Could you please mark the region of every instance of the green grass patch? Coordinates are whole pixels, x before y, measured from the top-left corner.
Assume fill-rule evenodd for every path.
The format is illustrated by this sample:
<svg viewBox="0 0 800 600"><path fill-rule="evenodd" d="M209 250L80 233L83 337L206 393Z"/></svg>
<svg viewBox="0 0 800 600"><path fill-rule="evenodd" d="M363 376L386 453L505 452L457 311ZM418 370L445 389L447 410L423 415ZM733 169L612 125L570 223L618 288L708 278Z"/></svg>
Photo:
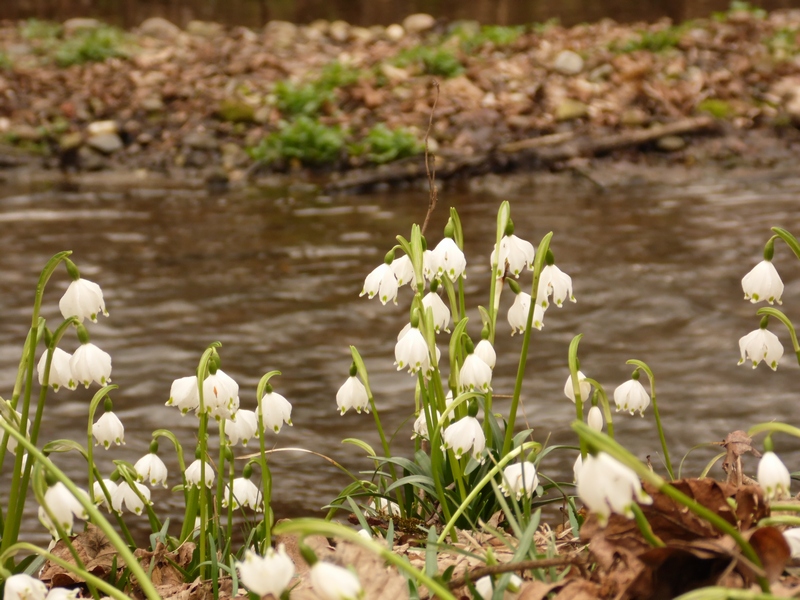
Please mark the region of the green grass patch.
<svg viewBox="0 0 800 600"><path fill-rule="evenodd" d="M485 45L489 45L499 49L514 44L525 31L525 26L508 26L486 25L481 27L477 33L462 29L456 29L454 34L461 39L461 47L466 52L470 52Z"/></svg>
<svg viewBox="0 0 800 600"><path fill-rule="evenodd" d="M722 22L728 21L731 17L737 13L748 13L753 17L760 20L766 18L767 12L759 7L753 6L748 2L744 1L734 0L730 3L728 11L712 13L712 18L717 21Z"/></svg>
<svg viewBox="0 0 800 600"><path fill-rule="evenodd" d="M313 165L319 165L333 162L340 157L345 144L345 134L341 128L327 126L305 115L301 115L291 122L283 122L278 131L272 133L265 137L259 145L249 150L251 157L259 162L270 163L283 161L298 160L304 164Z"/></svg>
<svg viewBox="0 0 800 600"><path fill-rule="evenodd" d="M421 45L407 49L399 53L393 62L400 67L416 66L425 74L449 78L457 76L464 72L463 65L453 50L443 47L434 47Z"/></svg>
<svg viewBox="0 0 800 600"><path fill-rule="evenodd" d="M79 30L72 36L63 40L54 50L53 55L56 63L63 67L90 62L101 62L111 58L128 56L124 48L126 41L124 32L118 28L106 25L95 28Z"/></svg>
<svg viewBox="0 0 800 600"><path fill-rule="evenodd" d="M677 47L680 42L685 31L690 27L689 22L655 31L641 31L638 35L637 39L630 40L621 44L612 44L610 50L620 53L629 53L639 50L643 50L656 53L663 52L669 49Z"/></svg>
<svg viewBox="0 0 800 600"><path fill-rule="evenodd" d="M303 115L312 117L318 114L326 103L333 103L335 99L335 90L349 86L357 82L363 75L362 71L344 65L338 61L334 61L323 68L318 78L302 83L296 84L286 80L278 82L275 86L276 105L284 116L291 117Z"/></svg>
<svg viewBox="0 0 800 600"><path fill-rule="evenodd" d="M381 164L416 155L423 151L424 147L422 143L413 132L405 128L390 129L382 123L373 127L361 142L351 145L349 149L350 153L356 155L363 155L369 161L377 164Z"/></svg>

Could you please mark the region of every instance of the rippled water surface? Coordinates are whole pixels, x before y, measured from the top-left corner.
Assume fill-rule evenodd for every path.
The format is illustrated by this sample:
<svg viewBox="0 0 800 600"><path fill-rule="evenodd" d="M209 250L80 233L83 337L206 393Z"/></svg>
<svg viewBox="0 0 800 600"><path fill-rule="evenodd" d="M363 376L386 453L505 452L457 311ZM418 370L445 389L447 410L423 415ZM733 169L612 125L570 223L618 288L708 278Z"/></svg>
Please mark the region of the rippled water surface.
<svg viewBox="0 0 800 600"><path fill-rule="evenodd" d="M407 235L412 222L422 220L427 202L426 194L407 192L336 198L282 195L251 191L214 197L198 190L3 189L0 206L3 283L0 300L0 396L10 397L39 271L52 254L69 248L84 277L102 285L111 316L90 327L93 342L112 354L115 409L126 426L126 446L97 453L101 471L110 472L113 458L134 461L147 451L151 431L164 426L175 432L192 455L197 420L164 406L173 379L192 374L206 345L221 340L223 369L239 382L242 407L255 408L255 387L263 372L280 369L274 388L292 402L294 426L268 438L269 446L309 448L354 469L367 467L362 451L340 440L357 436L378 447L372 415L337 415L334 394L347 375L350 343L357 346L365 359L385 427L396 434L394 448L409 452L414 379L392 366L394 339L406 321L410 293L405 290L397 307L357 297L365 275L380 262L397 234ZM523 394L525 417L540 442L575 443L568 426L575 409L563 395L568 343L577 332L585 334L580 349L582 371L605 384L609 392L630 375L627 358L646 360L656 373L660 409L676 463L692 446L721 439L730 431L775 418L798 424L798 371L790 349L777 372L738 366L738 338L758 326L754 306L742 300L740 279L759 259L772 224L798 232L800 178L734 175L680 186L642 185L613 189L602 195L579 184L538 186L510 199L517 234L536 243L551 229L557 264L573 278L578 303L548 310L543 331L534 334ZM496 197L445 191L428 233L431 244L439 241L449 205L457 207L465 227L468 268L467 289L472 325L478 323L477 305L488 302L488 262L498 201ZM309 455L286 452L272 456L276 516L314 513L348 482L330 464ZM86 409L94 389L49 395L42 439L68 437L86 443ZM645 419L619 414L615 420L619 440L660 468L660 449L650 413ZM495 393L508 394L512 391L521 336L511 337L504 315L499 324ZM786 282L784 310L796 318L800 296L800 268L786 247L778 244L775 261ZM42 311L53 327L60 320L56 304L68 281L61 270L52 278ZM546 460L541 471L553 477L568 477L574 456L565 452ZM55 459L80 481L85 481L80 459L66 454ZM181 494L156 494L160 509L177 515ZM686 468L695 474L714 453L704 449L689 456ZM800 452L781 437L776 441L797 470ZM78 342L68 335L61 347L73 352ZM174 470L176 463L165 444L161 453ZM772 328L789 347L788 335L774 324ZM512 301L507 292L502 299L503 315ZM30 534L44 530L31 518Z"/></svg>

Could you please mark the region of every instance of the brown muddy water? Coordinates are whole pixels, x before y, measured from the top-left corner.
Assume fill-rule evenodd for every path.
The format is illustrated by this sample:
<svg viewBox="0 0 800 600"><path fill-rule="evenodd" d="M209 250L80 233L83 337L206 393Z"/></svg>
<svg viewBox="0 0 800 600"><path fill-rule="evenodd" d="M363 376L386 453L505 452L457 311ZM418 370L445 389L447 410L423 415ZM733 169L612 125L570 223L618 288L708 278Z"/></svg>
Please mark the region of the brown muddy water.
<svg viewBox="0 0 800 600"><path fill-rule="evenodd" d="M336 198L252 190L216 196L196 189L65 189L31 186L0 190L0 252L3 257L3 291L0 295L0 395L10 396L39 270L55 252L69 248L84 276L101 284L111 316L90 327L92 341L113 355L114 407L126 426L125 445L96 453L102 473L110 472L113 458L135 462L147 450L152 429L167 427L178 435L191 457L198 420L165 406L173 379L192 374L207 343L220 340L223 369L239 382L242 407L255 408L255 387L263 372L279 369L274 388L293 402L293 426L267 438L270 448L304 447L327 455L354 470L368 468L362 451L340 440L355 436L379 447L371 415L337 414L334 394L348 375L350 343L358 347L366 362L381 415L397 453L409 454L414 379L393 367L393 341L407 319L408 290L395 308L357 297L365 275L380 262L397 234L407 235L412 223L423 219L427 194L409 191ZM517 234L535 242L552 229L556 263L573 278L577 303L548 310L543 331L534 333L523 396L524 414L517 423L533 426L536 440L572 444L573 405L563 396L568 344L575 334L584 333L580 349L583 372L605 384L609 393L631 374L624 361L634 357L648 362L657 376L659 404L675 463L694 445L723 439L728 432L774 418L798 425L798 368L789 349L775 374L765 367L737 367L739 337L757 327L756 307L743 300L739 279L758 261L772 225L800 232L800 176L733 174L676 185L627 185L601 193L573 181L545 184L502 198L510 200ZM465 227L468 266L467 293L474 338L479 336L477 306L488 302L488 269L498 197L476 193L443 191L428 235L432 244L439 240L449 204L457 207ZM348 481L331 466L315 457L287 452L272 456L275 515L316 514ZM68 437L86 443L87 405L96 388L49 395L41 440ZM644 418L616 414L618 439L663 471L651 412ZM512 391L521 336L512 337L504 315L512 298L503 296L494 391L506 395ZM784 310L796 319L800 302L800 266L785 246L778 245L775 262L786 283ZM61 321L56 304L68 281L61 270L52 278L42 311L52 324ZM571 479L572 451L548 456L540 471L556 479ZM157 512L177 518L182 509L180 493L154 493ZM779 436L775 443L792 471L800 466L800 444ZM84 464L74 455L55 458L79 483L85 482ZM690 455L683 472L695 475L715 452L705 449ZM32 512L25 528L28 538L43 540L47 537ZM170 485L178 484L174 454L164 443L161 452L171 469ZM68 337L61 346L71 353L78 341ZM787 332L772 326L788 347ZM498 401L497 410L508 411L507 401ZM752 459L745 463L751 475L756 467Z"/></svg>

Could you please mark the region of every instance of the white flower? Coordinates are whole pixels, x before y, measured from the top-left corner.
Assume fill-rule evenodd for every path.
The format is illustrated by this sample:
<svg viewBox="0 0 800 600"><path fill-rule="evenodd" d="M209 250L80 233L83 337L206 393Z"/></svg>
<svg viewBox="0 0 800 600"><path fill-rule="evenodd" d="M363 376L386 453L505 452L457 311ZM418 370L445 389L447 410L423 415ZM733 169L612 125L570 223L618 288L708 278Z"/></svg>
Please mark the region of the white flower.
<svg viewBox="0 0 800 600"><path fill-rule="evenodd" d="M491 389L492 369L479 357L474 352L466 357L459 373L459 391L482 391L488 393Z"/></svg>
<svg viewBox="0 0 800 600"><path fill-rule="evenodd" d="M460 276L466 277L464 273L466 266L466 259L463 252L458 246L453 239L444 237L431 252L430 259L430 270L435 278L441 279L442 275L446 275L452 282L456 282Z"/></svg>
<svg viewBox="0 0 800 600"><path fill-rule="evenodd" d="M93 485L93 493L95 500L95 504L106 507L111 512L111 507L99 481L95 481ZM118 487L117 483L109 479L103 479L103 486L104 484L111 498L115 492Z"/></svg>
<svg viewBox="0 0 800 600"><path fill-rule="evenodd" d="M398 287L408 283L411 287L415 287L416 283L413 265L408 255L404 255L392 261L390 266L397 280Z"/></svg>
<svg viewBox="0 0 800 600"><path fill-rule="evenodd" d="M348 409L353 408L359 414L363 411L369 414L369 398L365 387L361 381L355 376L350 376L340 388L337 393L336 398L337 404L341 415L344 415Z"/></svg>
<svg viewBox="0 0 800 600"><path fill-rule="evenodd" d="M45 600L47 593L47 587L43 582L27 574L20 573L12 575L5 581L3 600Z"/></svg>
<svg viewBox="0 0 800 600"><path fill-rule="evenodd" d="M478 420L474 417L466 416L447 427L444 432L442 449L445 450L449 448L453 448L456 459L460 459L463 454L467 452L472 448L472 455L478 462L483 463L484 459L481 455L485 447L485 437L480 424Z"/></svg>
<svg viewBox="0 0 800 600"><path fill-rule="evenodd" d="M376 496L372 498L376 511L383 514L391 516L400 516L401 514L400 506L395 502L386 499L386 498Z"/></svg>
<svg viewBox="0 0 800 600"><path fill-rule="evenodd" d="M588 413L587 420L588 426L597 431L602 431L604 423L603 416L601 410L598 406L592 406Z"/></svg>
<svg viewBox="0 0 800 600"><path fill-rule="evenodd" d="M580 453L579 453L573 465L573 481L577 484L578 479L582 465L582 457Z"/></svg>
<svg viewBox="0 0 800 600"><path fill-rule="evenodd" d="M577 376L579 384L579 389L582 401L582 402L586 403L591 393L591 385L585 381L586 377L581 371L578 371ZM570 399L574 404L576 401L571 375L567 379L564 388L564 393L568 399Z"/></svg>
<svg viewBox="0 0 800 600"><path fill-rule="evenodd" d="M53 353L48 380L49 384L56 393L62 386L72 390L77 389L77 381L74 380L70 365L71 355L68 353L56 347ZM44 375L47 359L47 351L42 356L37 367L39 380L39 384L42 385L44 380Z"/></svg>
<svg viewBox="0 0 800 600"><path fill-rule="evenodd" d="M511 236L505 236L501 239L500 246L500 252L497 262L497 267L496 276L501 277L505 275L506 270L517 279L524 268L533 269L533 265L535 254L534 246L531 243L512 234ZM490 260L491 264L495 264L495 257L496 253L493 249Z"/></svg>
<svg viewBox="0 0 800 600"><path fill-rule="evenodd" d="M165 406L174 406L178 407L183 415L187 414L191 410L197 409L200 402L196 376L190 376L177 379L173 381L170 392L170 396Z"/></svg>
<svg viewBox="0 0 800 600"><path fill-rule="evenodd" d="M226 423L225 432L231 445L236 445L241 439L242 445L246 447L248 442L257 435L258 428L256 411L244 409L238 409Z"/></svg>
<svg viewBox="0 0 800 600"><path fill-rule="evenodd" d="M59 303L59 308L65 320L75 315L81 323L88 317L92 322L97 323L97 314L101 312L104 316L108 316L104 303L102 291L98 284L84 279L80 278L71 282Z"/></svg>
<svg viewBox="0 0 800 600"><path fill-rule="evenodd" d="M219 419L230 418L239 406L238 384L229 376L220 369L213 374L209 374L203 382L203 396L204 410L211 415Z"/></svg>
<svg viewBox="0 0 800 600"><path fill-rule="evenodd" d="M753 304L766 299L771 305L775 302L782 305L781 298L784 289L784 285L777 271L771 261L762 260L748 273L742 278L742 285L745 300L749 299Z"/></svg>
<svg viewBox="0 0 800 600"><path fill-rule="evenodd" d="M614 399L618 410L628 410L632 416L636 410L640 411L642 417L645 410L650 404L650 397L642 384L637 379L630 379L616 388L614 394Z"/></svg>
<svg viewBox="0 0 800 600"><path fill-rule="evenodd" d="M186 482L189 487L200 487L201 473L201 459L196 459L186 470L185 474ZM205 485L207 488L211 488L214 482L215 476L212 466L206 462L205 465Z"/></svg>
<svg viewBox="0 0 800 600"><path fill-rule="evenodd" d="M782 532L784 537L790 548L792 558L800 558L800 527L788 528Z"/></svg>
<svg viewBox="0 0 800 600"><path fill-rule="evenodd" d="M754 369L762 360L775 371L784 352L783 346L776 335L767 329L760 328L744 336L739 341L739 346L741 357L738 363L740 365L744 363L748 358L752 363Z"/></svg>
<svg viewBox="0 0 800 600"><path fill-rule="evenodd" d="M435 333L439 333L443 330L449 333L449 326L451 314L449 309L437 292L429 292L423 297L422 302L424 309L430 308L432 312Z"/></svg>
<svg viewBox="0 0 800 600"><path fill-rule="evenodd" d="M253 509L257 512L263 512L263 504L261 501L261 492L255 484L248 478L241 477L233 479L232 506L233 509L237 509L241 506ZM223 494L222 506L227 507L231 500L231 492L230 487L226 485Z"/></svg>
<svg viewBox="0 0 800 600"><path fill-rule="evenodd" d="M363 597L363 592L359 580L351 571L324 561L319 561L311 567L310 576L313 589L322 600L357 600Z"/></svg>
<svg viewBox="0 0 800 600"><path fill-rule="evenodd" d="M512 336L516 333L524 333L530 308L531 300L531 295L525 292L521 292L515 296L514 302L508 312L508 321L512 328ZM543 320L545 309L541 304L537 303L534 308L532 326L538 330L541 330L543 326Z"/></svg>
<svg viewBox="0 0 800 600"><path fill-rule="evenodd" d="M81 345L73 354L70 360L70 368L74 379L84 384L87 389L93 380L101 385L107 385L111 380L111 359L110 355L91 343L86 343Z"/></svg>
<svg viewBox="0 0 800 600"><path fill-rule="evenodd" d="M502 475L501 490L505 496L509 496L514 495L518 501L525 495L531 497L534 493L539 483L535 467L532 463L526 461L521 463L515 463L507 466L504 470Z"/></svg>
<svg viewBox="0 0 800 600"><path fill-rule="evenodd" d="M578 495L591 512L596 513L599 522L604 525L611 513L623 514L629 518L633 518L632 504L637 501L647 505L653 501L642 489L640 481L635 472L604 452L600 452L597 456L588 455L582 465L578 474L577 483Z"/></svg>
<svg viewBox="0 0 800 600"><path fill-rule="evenodd" d="M758 464L757 473L757 480L759 484L765 491L768 500L779 499L789 495L791 480L789 471L777 455L772 450L764 453Z"/></svg>
<svg viewBox="0 0 800 600"><path fill-rule="evenodd" d="M109 448L112 442L118 445L124 444L124 426L114 412L105 412L92 427L92 433L96 441L96 445L102 445L105 449Z"/></svg>
<svg viewBox="0 0 800 600"><path fill-rule="evenodd" d="M407 367L410 374L415 374L420 371L427 376L431 369L430 360L427 343L419 329L415 327L410 327L403 336L399 338L395 348L395 353L397 370L401 370Z"/></svg>
<svg viewBox="0 0 800 600"><path fill-rule="evenodd" d="M292 406L290 402L280 394L272 392L268 392L262 398L261 404L262 418L262 426L265 430L270 429L279 434L284 422L292 426L291 416Z"/></svg>
<svg viewBox="0 0 800 600"><path fill-rule="evenodd" d="M271 547L266 550L266 554L262 557L249 549L245 551L244 561L236 561L236 567L239 572L242 584L250 591L261 597L270 594L275 598L279 598L287 588L295 572L295 567L291 559L286 553L284 545L280 543L277 552Z"/></svg>
<svg viewBox="0 0 800 600"><path fill-rule="evenodd" d="M383 262L371 272L366 278L361 292L359 296L367 295L371 300L376 294L384 305L390 300L397 305L398 281L391 266Z"/></svg>
<svg viewBox="0 0 800 600"><path fill-rule="evenodd" d="M48 593L45 600L73 600L79 597L80 589L70 589L61 587L57 587L51 589Z"/></svg>
<svg viewBox="0 0 800 600"><path fill-rule="evenodd" d="M479 357L492 369L494 369L496 362L496 353L491 343L488 339L482 339L475 347L474 354Z"/></svg>
<svg viewBox="0 0 800 600"><path fill-rule="evenodd" d="M539 288L537 292L537 299L546 304L548 295L552 295L553 302L559 307L562 307L563 301L567 298L573 302L577 302L573 295L571 276L561 271L556 265L546 265L542 270L540 277ZM545 304L543 308L548 308Z"/></svg>
<svg viewBox="0 0 800 600"><path fill-rule="evenodd" d="M486 576L479 579L475 584L475 588L482 600L491 600L494 596L494 588L491 576ZM503 597L505 599L513 597L509 592L518 592L523 581L520 577L514 574L512 574Z"/></svg>
<svg viewBox="0 0 800 600"><path fill-rule="evenodd" d="M43 503L50 511L53 517L66 532L71 533L75 517L85 520L88 516L86 510L78 500L63 483L58 482L48 488L44 496ZM46 523L43 519L44 524L54 533L55 528L47 526L50 520L48 516L44 513L47 518ZM89 498L85 491L79 489L79 491L84 497ZM43 514L42 510L39 515Z"/></svg>
<svg viewBox="0 0 800 600"><path fill-rule="evenodd" d="M155 486L160 483L166 488L168 472L167 467L157 454L150 452L141 458L135 463L134 468L137 474L139 481L148 480L151 486Z"/></svg>
<svg viewBox="0 0 800 600"><path fill-rule="evenodd" d="M150 490L145 486L137 482L133 482L133 486L126 481L122 481L111 494L111 506L114 511L121 514L123 504L132 512L138 515L142 514L145 504L151 504L150 499Z"/></svg>
<svg viewBox="0 0 800 600"><path fill-rule="evenodd" d="M425 412L422 408L414 423L413 428L413 434L411 439L419 438L424 439L429 439L429 430ZM433 425L435 427L441 417L439 412L435 410L435 415Z"/></svg>

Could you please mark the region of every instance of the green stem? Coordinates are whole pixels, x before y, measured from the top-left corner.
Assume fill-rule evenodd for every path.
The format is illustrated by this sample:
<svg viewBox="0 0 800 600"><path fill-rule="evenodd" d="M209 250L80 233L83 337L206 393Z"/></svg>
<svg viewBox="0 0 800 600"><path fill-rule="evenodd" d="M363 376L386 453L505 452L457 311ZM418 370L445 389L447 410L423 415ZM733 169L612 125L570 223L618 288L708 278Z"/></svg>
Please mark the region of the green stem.
<svg viewBox="0 0 800 600"><path fill-rule="evenodd" d="M257 387L256 397L257 401L257 429L258 433L260 454L258 460L261 467L261 472L262 494L264 505L264 536L261 542L259 549L261 556L265 553L267 548L271 546L272 541L271 502L271 475L266 458L267 454L265 444L265 430L263 426L263 410L262 406L266 388L271 378L280 375L280 371L274 370L265 374L261 379Z"/></svg>
<svg viewBox="0 0 800 600"><path fill-rule="evenodd" d="M93 434L92 432L95 412L101 400L107 396L111 390L118 389L118 385L107 385L96 392L91 401L89 407L87 435L87 446L88 478L88 491L91 501L95 502L93 483L94 472L93 449Z"/></svg>
<svg viewBox="0 0 800 600"><path fill-rule="evenodd" d="M772 307L767 306L757 310L756 314L759 316L767 315L775 318L781 322L787 329L790 335L794 351L799 365L800 363L800 345L795 328L790 319L780 310Z"/></svg>
<svg viewBox="0 0 800 600"><path fill-rule="evenodd" d="M498 307L496 301L497 288L498 282L503 286L503 278L496 275L499 267L498 263L500 251L500 245L506 229L510 215L510 203L507 201L503 201L498 209L495 246L495 258L492 262L491 267L491 275L489 305L490 324L489 341L494 345Z"/></svg>
<svg viewBox="0 0 800 600"><path fill-rule="evenodd" d="M671 480L675 480L674 472L669 453L665 436L658 409L656 396L655 383L655 378L650 368L642 361L631 359L625 363L637 366L647 374L650 384L650 390L651 400L653 407L653 412L657 427L667 470Z"/></svg>
<svg viewBox="0 0 800 600"><path fill-rule="evenodd" d="M573 390L575 401L576 418L580 421L584 420L583 401L580 389L580 382L578 378L578 360L577 356L578 346L583 334L577 334L570 343L568 354L568 362L570 373L570 379ZM585 460L587 453L586 445L583 439L579 438L579 442L581 454L581 459Z"/></svg>
<svg viewBox="0 0 800 600"><path fill-rule="evenodd" d="M657 536L654 533L640 506L634 502L630 507L634 515L635 521L642 535L651 547L664 547L665 543Z"/></svg>
<svg viewBox="0 0 800 600"><path fill-rule="evenodd" d="M594 387L599 393L605 420L607 427L607 431L610 438L614 439L614 431L612 419L612 413L608 396L601 384L595 380L587 377L584 381L585 381Z"/></svg>

